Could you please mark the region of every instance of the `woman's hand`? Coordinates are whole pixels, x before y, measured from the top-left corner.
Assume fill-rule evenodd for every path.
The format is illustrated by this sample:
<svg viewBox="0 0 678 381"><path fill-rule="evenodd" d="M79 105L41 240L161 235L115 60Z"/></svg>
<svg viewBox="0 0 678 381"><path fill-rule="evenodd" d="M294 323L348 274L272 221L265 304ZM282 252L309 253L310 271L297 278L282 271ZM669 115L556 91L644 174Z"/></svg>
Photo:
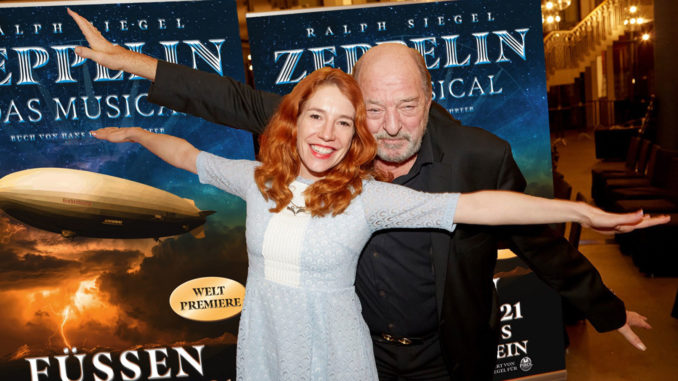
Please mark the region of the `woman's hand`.
<svg viewBox="0 0 678 381"><path fill-rule="evenodd" d="M135 137L139 132L139 130L144 131L137 127L126 128L110 127L106 127L90 132L91 135L96 138L101 140L105 140L113 143L132 142L136 142Z"/></svg>
<svg viewBox="0 0 678 381"><path fill-rule="evenodd" d="M581 205L584 210L584 216L581 222L582 226L590 228L604 234L627 233L637 229L641 229L670 222L670 216L664 215L653 216L644 214L642 210L636 212L623 214L609 213L597 208L581 202Z"/></svg>
<svg viewBox="0 0 678 381"><path fill-rule="evenodd" d="M196 164L198 155L200 151L183 139L169 135L152 133L139 127L128 127L124 128L112 127L108 127L89 132L93 137L114 143L131 142L138 143L163 160L172 165L178 168L184 169L193 173L197 173L197 168Z"/></svg>

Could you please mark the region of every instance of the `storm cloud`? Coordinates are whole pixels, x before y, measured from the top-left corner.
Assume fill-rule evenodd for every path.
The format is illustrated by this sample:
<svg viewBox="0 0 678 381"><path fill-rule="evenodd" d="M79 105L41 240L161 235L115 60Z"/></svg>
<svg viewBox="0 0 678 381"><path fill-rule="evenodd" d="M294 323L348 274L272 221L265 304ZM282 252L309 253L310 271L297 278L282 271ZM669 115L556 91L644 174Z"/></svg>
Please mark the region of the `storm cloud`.
<svg viewBox="0 0 678 381"><path fill-rule="evenodd" d="M188 234L155 241L151 239L137 240L114 240L81 238L69 239L56 234L25 226L0 212L0 249L0 302L4 307L4 319L0 320L0 330L3 334L0 346L0 357L11 358L28 353L34 355L60 351L67 343L85 350L99 346L122 349L143 345L168 345L178 342L235 342L238 321L237 317L218 322L193 322L177 315L169 308L169 296L176 287L191 279L208 276L228 277L244 284L247 270L247 255L243 227L231 227L218 220L206 225L206 237L199 240Z"/></svg>
<svg viewBox="0 0 678 381"><path fill-rule="evenodd" d="M128 334L130 340L164 341L168 338L190 341L222 335L226 331L237 332L237 319L229 319L221 322L207 323L190 321L175 314L170 308L168 301L170 295L175 288L186 281L200 277L213 276L226 277L244 283L246 276L246 248L243 228L235 228L217 231L207 228L205 239L197 240L188 235L183 235L173 239L167 239L152 249L152 255L144 259L137 271L131 273L121 271L104 273L100 278L100 290L108 295L110 303L119 306L130 319L119 321L118 333L122 335ZM131 321L147 325L147 329L140 331L123 325Z"/></svg>

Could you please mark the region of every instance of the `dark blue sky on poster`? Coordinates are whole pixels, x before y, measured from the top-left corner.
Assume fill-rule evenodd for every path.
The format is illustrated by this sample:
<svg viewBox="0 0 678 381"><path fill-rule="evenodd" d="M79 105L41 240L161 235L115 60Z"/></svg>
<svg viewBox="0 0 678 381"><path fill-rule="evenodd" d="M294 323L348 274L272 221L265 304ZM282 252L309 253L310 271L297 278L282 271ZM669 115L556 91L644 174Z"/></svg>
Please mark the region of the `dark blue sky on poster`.
<svg viewBox="0 0 678 381"><path fill-rule="evenodd" d="M204 197L205 189L191 173L171 168L137 145L129 144L116 145L95 140L88 136L89 130L109 126L138 126L182 137L201 149L232 158L254 158L250 134L226 128L195 118L163 109L146 101L149 82L143 79L133 79L125 72L119 80L93 81L98 71L91 61L69 69L73 82L59 82L57 46L86 44L75 24L66 13L66 7L33 7L28 8L3 8L0 17L0 26L6 35L0 37L0 47L7 49L0 56L5 63L0 80L11 75L11 82L0 87L0 170L0 177L19 170L38 167L56 167L82 169L121 177L148 184L196 201L201 209L223 209L224 205L216 205ZM177 41L176 54L178 63L211 72L219 72L244 82L244 71L234 1L180 2L71 6L101 30L105 37L117 44L143 44L141 52L167 60L165 49L161 42ZM21 73L18 48L39 47L48 53L47 63L31 70L32 83L26 83L28 76ZM211 54L218 56L217 49L221 50L219 63L213 68L203 58L195 57L186 41L199 40ZM76 62L73 50L66 50L69 64ZM32 65L37 62L38 52L28 53ZM53 23L60 23L62 33L53 33ZM227 195L221 202L231 203L235 199ZM36 34L34 24L41 24L41 29ZM208 40L225 40L216 44ZM110 78L118 73L110 70Z"/></svg>

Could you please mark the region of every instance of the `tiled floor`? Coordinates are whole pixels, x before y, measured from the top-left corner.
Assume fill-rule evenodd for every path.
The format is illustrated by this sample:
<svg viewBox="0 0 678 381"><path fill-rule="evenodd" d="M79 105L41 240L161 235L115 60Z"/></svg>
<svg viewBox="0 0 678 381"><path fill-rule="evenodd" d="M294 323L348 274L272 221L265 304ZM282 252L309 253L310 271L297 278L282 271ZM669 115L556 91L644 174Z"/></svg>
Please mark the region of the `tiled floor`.
<svg viewBox="0 0 678 381"><path fill-rule="evenodd" d="M625 301L627 308L638 312L648 317L653 330L636 330L648 349L644 353L629 345L617 332L598 334L589 323L568 327L571 343L566 356L568 380L583 381L607 381L626 380L651 381L678 380L678 319L672 318L670 314L678 286L678 278L649 278L638 272L630 258L621 254L617 246L609 241L609 237L584 229L580 249L600 271L607 286ZM573 193L582 192L590 199L591 176L590 171L595 160L594 145L591 135L569 131L566 136L566 145L558 144L559 159L558 168L573 187Z"/></svg>

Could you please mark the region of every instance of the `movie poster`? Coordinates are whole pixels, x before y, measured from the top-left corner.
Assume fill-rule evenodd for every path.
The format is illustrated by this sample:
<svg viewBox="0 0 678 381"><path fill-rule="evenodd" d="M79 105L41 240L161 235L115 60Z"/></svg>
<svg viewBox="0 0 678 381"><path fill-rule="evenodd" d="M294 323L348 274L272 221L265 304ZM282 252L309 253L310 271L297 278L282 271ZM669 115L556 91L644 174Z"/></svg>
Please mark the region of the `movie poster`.
<svg viewBox="0 0 678 381"><path fill-rule="evenodd" d="M197 176L166 164L135 143L114 144L93 139L89 131L106 126L136 126L158 133L180 136L203 150L231 158L253 158L253 143L249 134L209 123L151 104L146 100L149 82L133 75L104 68L74 55L74 46L87 44L73 20L66 14L66 5L90 20L113 43L169 61L245 80L235 1L146 1L121 3L98 2L0 3L0 303L4 308L0 324L0 380L127 380L165 379L226 380L233 377L236 335L247 262L244 234L244 201L198 182Z"/></svg>
<svg viewBox="0 0 678 381"><path fill-rule="evenodd" d="M536 0L521 1L491 0L459 0L454 1L379 4L248 14L247 21L255 82L259 89L285 94L310 72L325 66L339 68L350 73L357 59L372 46L385 42L399 42L418 50L424 58L432 78L432 97L465 125L482 127L511 143L514 156L528 182L527 193L552 197L551 158L540 2ZM556 378L561 376L565 367L560 310L560 297L534 276L518 258L498 262L496 283L501 304L501 338L497 350L497 365L494 372L496 380L541 375L548 372Z"/></svg>
<svg viewBox="0 0 678 381"><path fill-rule="evenodd" d="M527 193L552 196L552 181L545 71L540 4L539 0L517 1L487 0L458 0L458 1L368 5L248 14L247 20L254 75L257 88L283 94L288 93L295 84L313 70L326 66L336 67L350 73L357 59L371 46L385 42L399 42L421 51L432 76L433 100L444 106L456 118L467 125L485 128L511 143L515 159L528 181Z"/></svg>

